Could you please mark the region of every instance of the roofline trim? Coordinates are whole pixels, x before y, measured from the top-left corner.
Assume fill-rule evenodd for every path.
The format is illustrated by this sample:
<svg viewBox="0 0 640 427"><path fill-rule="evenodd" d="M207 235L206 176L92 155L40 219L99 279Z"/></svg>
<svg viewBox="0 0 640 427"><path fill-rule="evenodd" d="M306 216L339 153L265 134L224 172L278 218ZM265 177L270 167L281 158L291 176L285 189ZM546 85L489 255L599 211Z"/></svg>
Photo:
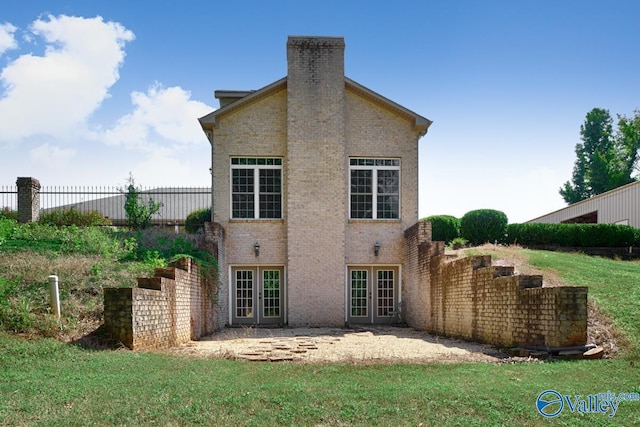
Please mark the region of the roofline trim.
<svg viewBox="0 0 640 427"><path fill-rule="evenodd" d="M532 223L532 222L555 214L586 203L594 201L603 197L611 195L616 192L625 190L629 187L632 187L636 185L640 185L640 181L636 181L613 189L608 191L578 202L576 202L565 207L537 217L524 222L527 223Z"/></svg>
<svg viewBox="0 0 640 427"><path fill-rule="evenodd" d="M217 126L217 119L222 116L235 110L247 104L255 101L281 89L286 86L287 78L284 77L260 89L253 91L216 91L216 93L221 92L229 92L240 93L247 92L247 95L208 114L198 119L203 130L209 129Z"/></svg>
<svg viewBox="0 0 640 427"><path fill-rule="evenodd" d="M345 86L349 87L364 95L378 103L383 105L397 112L401 113L409 118L413 119L415 128L420 131L420 135L422 136L427 133L428 128L434 122L416 113L364 86L345 76Z"/></svg>

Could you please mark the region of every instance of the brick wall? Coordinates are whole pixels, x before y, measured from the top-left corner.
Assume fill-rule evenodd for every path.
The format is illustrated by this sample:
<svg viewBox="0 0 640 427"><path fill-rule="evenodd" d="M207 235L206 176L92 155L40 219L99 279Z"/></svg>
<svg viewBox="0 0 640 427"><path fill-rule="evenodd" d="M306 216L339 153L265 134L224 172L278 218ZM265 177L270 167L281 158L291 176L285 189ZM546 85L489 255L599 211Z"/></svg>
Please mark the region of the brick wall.
<svg viewBox="0 0 640 427"><path fill-rule="evenodd" d="M420 221L405 231L404 235L405 243L405 268L403 276L402 301L402 314L405 321L411 326L418 329L425 330L429 328L430 322L429 316L431 303L430 280L431 282L430 259L434 256L444 252L444 242L431 242L431 222Z"/></svg>
<svg viewBox="0 0 640 427"><path fill-rule="evenodd" d="M154 277L138 279L138 288L104 288L105 330L113 337L131 349L140 350L171 347L214 332L214 315L212 293L207 289L210 285L201 279L197 266L191 259L183 258L168 268L156 269Z"/></svg>
<svg viewBox="0 0 640 427"><path fill-rule="evenodd" d="M345 321L344 299L345 233L347 218L347 162L345 146L344 42L342 38L306 37L289 37L287 44L287 174L285 178L287 198L287 235L288 257L287 261L289 324L293 326L314 325L343 325Z"/></svg>
<svg viewBox="0 0 640 427"><path fill-rule="evenodd" d="M214 318L214 328L217 330L225 326L229 320L229 297L228 276L229 272L227 267L226 236L224 228L218 223L211 223L207 222L205 225L205 243L208 247L207 248L216 259L219 267L218 276L217 294L215 300L213 316Z"/></svg>
<svg viewBox="0 0 640 427"><path fill-rule="evenodd" d="M586 341L587 315L587 287L542 287L542 276L532 276L512 275L513 268L493 267L489 256L468 257L448 262L443 255L431 258L430 320L426 329L430 332L450 336L455 336L501 346L530 345L550 347L562 347L584 345Z"/></svg>

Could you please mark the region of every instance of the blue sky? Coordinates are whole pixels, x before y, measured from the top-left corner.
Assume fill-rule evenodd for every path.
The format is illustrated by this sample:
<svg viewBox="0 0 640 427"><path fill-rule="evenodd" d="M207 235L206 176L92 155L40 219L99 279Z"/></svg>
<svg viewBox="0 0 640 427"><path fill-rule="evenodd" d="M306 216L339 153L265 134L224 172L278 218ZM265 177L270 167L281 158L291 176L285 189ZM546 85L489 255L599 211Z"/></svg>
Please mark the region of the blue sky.
<svg viewBox="0 0 640 427"><path fill-rule="evenodd" d="M557 190L571 175L580 126L587 112L596 106L629 116L640 106L640 24L640 1L543 0L533 1L282 1L97 1L49 0L13 2L0 7L0 185L14 184L17 176L35 176L44 185L123 185L131 171L139 184L150 186L209 186L210 149L196 119L219 106L212 93L217 89L258 89L286 75L286 40L288 35L344 36L346 44L345 75L435 122L420 143L419 215L448 214L460 217L472 209L489 208L504 211L511 222L522 222L565 206Z"/></svg>

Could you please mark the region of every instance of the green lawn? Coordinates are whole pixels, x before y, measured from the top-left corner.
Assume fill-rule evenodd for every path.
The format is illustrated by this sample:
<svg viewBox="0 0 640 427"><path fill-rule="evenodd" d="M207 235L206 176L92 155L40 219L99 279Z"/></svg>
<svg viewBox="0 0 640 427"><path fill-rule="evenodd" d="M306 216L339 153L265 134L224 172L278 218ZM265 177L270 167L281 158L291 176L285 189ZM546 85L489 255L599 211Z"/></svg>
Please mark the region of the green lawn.
<svg viewBox="0 0 640 427"><path fill-rule="evenodd" d="M478 363L410 365L320 365L263 363L197 359L159 354L122 351L88 351L51 340L28 342L3 334L0 342L0 425L374 425L543 425L549 422L536 412L535 402L539 393L547 389L555 389L564 394L585 395L603 392L640 392L640 366L632 366L629 361L615 360L544 363L496 364ZM555 425L633 425L640 425L640 402L622 402L613 420L602 414L577 414L565 409L554 421Z"/></svg>
<svg viewBox="0 0 640 427"><path fill-rule="evenodd" d="M553 270L569 284L589 286L589 295L611 317L633 345L619 360L505 364L472 363L412 365L408 364L386 365L263 363L202 359L125 351L91 351L42 337L28 342L13 333L52 334L75 327L76 318L100 312L101 285L127 283L134 272L149 269L176 251L183 252L184 242L171 242L164 236L131 235L113 239L112 233L95 229L56 229L37 225L21 226L0 220L0 331L0 346L0 426L41 425L45 426L126 425L319 425L324 426L357 425L409 426L452 425L470 426L523 425L640 425L640 401L621 403L613 419L599 413L580 414L565 408L556 419L546 419L536 411L536 399L543 390L553 389L565 395L590 395L610 391L616 393L640 393L640 264L552 252L518 251L537 267ZM46 311L46 275L55 270L64 285L66 318L57 326ZM168 248L158 253L161 242Z"/></svg>

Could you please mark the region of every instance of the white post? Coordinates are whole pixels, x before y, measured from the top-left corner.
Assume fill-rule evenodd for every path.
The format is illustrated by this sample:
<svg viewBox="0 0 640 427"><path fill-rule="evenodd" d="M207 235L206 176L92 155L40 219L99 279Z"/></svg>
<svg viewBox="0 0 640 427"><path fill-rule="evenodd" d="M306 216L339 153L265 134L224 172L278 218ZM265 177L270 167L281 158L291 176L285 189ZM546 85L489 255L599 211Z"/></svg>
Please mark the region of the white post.
<svg viewBox="0 0 640 427"><path fill-rule="evenodd" d="M50 283L50 302L54 315L60 320L60 302L59 295L58 276L54 275L50 275L48 278Z"/></svg>

